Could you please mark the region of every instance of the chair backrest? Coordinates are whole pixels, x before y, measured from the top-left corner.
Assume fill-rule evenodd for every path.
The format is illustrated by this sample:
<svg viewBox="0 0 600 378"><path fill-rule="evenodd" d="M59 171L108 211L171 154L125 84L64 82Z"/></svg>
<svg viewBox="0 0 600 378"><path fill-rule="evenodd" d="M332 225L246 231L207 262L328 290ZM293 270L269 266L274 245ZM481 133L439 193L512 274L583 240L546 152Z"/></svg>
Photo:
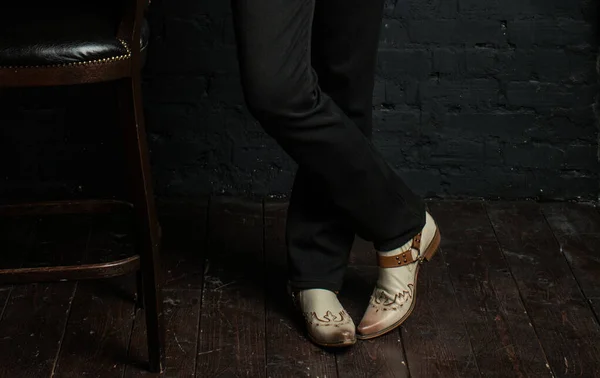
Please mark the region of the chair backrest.
<svg viewBox="0 0 600 378"><path fill-rule="evenodd" d="M150 1L148 0L126 0L121 2L123 3L123 9L122 16L117 34L117 36L127 42L131 46L133 66L138 66L140 58L140 36L143 20L144 22L144 13Z"/></svg>
<svg viewBox="0 0 600 378"><path fill-rule="evenodd" d="M98 18L99 25L110 28L104 30L111 34L116 32L116 37L127 43L124 47L130 51L129 59L108 60L108 64L59 64L48 66L28 65L24 68L17 64L0 67L0 87L48 86L81 84L115 80L126 77L135 77L139 76L142 64L140 41L142 29L145 21L143 16L150 0L55 0L51 1L33 0L25 0L9 7L11 11L5 12L6 7L0 4L0 38L4 35L15 35L19 36L26 32L35 33L35 17L43 19L47 18L46 11L54 18L48 21L53 22L55 17L58 27L64 26L67 36L77 36L77 27L69 24L61 25L60 20L72 17L83 22L87 22L82 18L77 17L80 11L87 16L92 15L91 19ZM27 18L28 12L33 12L35 16L28 19L32 23L32 27L24 26L14 15L21 15ZM100 22L104 17L108 17L109 24ZM32 35L31 40L35 40L36 36Z"/></svg>

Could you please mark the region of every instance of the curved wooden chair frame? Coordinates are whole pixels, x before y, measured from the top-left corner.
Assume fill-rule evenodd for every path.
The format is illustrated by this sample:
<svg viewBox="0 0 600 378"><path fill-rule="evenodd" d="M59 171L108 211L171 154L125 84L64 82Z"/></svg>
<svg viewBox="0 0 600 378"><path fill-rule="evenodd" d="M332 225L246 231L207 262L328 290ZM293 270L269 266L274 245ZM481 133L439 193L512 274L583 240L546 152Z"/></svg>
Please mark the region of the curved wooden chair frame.
<svg viewBox="0 0 600 378"><path fill-rule="evenodd" d="M160 229L156 215L144 122L141 93L141 62L140 33L148 0L129 0L120 24L117 37L127 46L127 54L113 58L70 64L44 66L0 67L0 87L22 87L55 86L104 82L114 82L117 87L120 120L124 134L130 193L129 202L106 200L83 200L1 205L0 215L5 216L30 214L83 213L104 213L124 210L131 213L135 220L135 237L136 255L110 263L18 269L0 269L0 283L11 283L95 279L111 277L137 272L137 283L138 301L145 310L149 358L149 369L154 372L162 371L165 359L165 335L164 331L161 288L163 280L159 262Z"/></svg>

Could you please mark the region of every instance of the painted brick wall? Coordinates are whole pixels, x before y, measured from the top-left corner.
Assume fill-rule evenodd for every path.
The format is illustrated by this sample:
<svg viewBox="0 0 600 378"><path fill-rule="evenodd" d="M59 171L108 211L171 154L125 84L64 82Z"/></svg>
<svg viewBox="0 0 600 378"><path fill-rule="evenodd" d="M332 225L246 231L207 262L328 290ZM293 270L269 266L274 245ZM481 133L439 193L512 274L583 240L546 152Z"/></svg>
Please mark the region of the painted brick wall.
<svg viewBox="0 0 600 378"><path fill-rule="evenodd" d="M598 91L596 64L596 40L597 10L593 0L387 0L382 30L374 100L375 112L375 142L389 160L419 193L427 196L505 198L537 197L542 198L597 199L599 194L598 129L593 107ZM150 18L153 34L146 72L145 96L154 170L158 193L163 196L194 196L211 192L237 194L286 194L291 186L295 165L249 116L240 90L229 2L217 0L153 0ZM49 179L39 186L64 187ZM30 185L32 181L26 180L13 188ZM100 159L100 151L96 149L95 160ZM13 166L10 172L18 176Z"/></svg>
<svg viewBox="0 0 600 378"><path fill-rule="evenodd" d="M595 64L595 41L596 12L592 1L570 0L397 0L387 0L382 31L374 101L376 121L375 141L385 155L418 192L425 195L492 197L597 198L599 190L598 167L598 132L592 107L597 91ZM287 193L293 179L294 165L247 114L239 86L234 44L228 2L188 0L176 2L164 1L154 9L152 21L157 30L148 69L147 102L152 133L154 161L160 192L172 195L188 195L213 189L218 192Z"/></svg>

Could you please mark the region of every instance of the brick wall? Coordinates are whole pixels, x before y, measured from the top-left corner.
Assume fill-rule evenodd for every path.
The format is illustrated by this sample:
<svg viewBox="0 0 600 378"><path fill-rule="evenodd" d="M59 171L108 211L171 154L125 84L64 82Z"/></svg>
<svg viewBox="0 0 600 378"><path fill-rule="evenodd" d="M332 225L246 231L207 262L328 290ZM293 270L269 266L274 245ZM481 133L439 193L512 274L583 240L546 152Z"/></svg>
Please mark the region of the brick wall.
<svg viewBox="0 0 600 378"><path fill-rule="evenodd" d="M596 67L596 39L597 13L593 0L386 0L374 97L375 115L375 142L389 160L419 193L428 196L506 198L536 197L541 198L597 199L599 194L598 129L593 107L598 91ZM211 192L238 194L286 194L293 180L294 164L250 117L244 106L239 84L229 2L218 0L154 0L150 14L153 36L146 72L145 96L154 170L158 193L163 196L194 196ZM46 180L41 187L58 184Z"/></svg>
<svg viewBox="0 0 600 378"><path fill-rule="evenodd" d="M492 197L597 198L599 190L598 167L598 133L592 105L598 90L595 69L595 37L596 13L591 1L571 0L397 0L387 0L385 8L374 99L376 123L375 140L385 155L418 192L425 195ZM188 195L213 189L218 192L288 193L295 166L248 115L240 92L228 2L188 0L176 2L163 1L153 12L153 23L156 29L154 47L149 63L147 97L151 129L154 161L160 192L172 195Z"/></svg>

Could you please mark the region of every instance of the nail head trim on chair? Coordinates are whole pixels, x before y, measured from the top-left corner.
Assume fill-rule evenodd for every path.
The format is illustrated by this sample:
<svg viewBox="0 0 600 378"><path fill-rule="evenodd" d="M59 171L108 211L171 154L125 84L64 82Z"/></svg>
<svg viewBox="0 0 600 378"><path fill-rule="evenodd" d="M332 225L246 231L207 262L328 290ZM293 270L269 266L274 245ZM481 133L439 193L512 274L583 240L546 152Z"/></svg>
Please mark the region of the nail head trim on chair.
<svg viewBox="0 0 600 378"><path fill-rule="evenodd" d="M119 38L119 41L126 50L126 54L105 58L86 61L66 63L44 65L24 66L0 66L0 69L35 69L46 68L67 67L87 65L104 64L125 60L131 58L131 50L127 43L123 40Z"/></svg>

